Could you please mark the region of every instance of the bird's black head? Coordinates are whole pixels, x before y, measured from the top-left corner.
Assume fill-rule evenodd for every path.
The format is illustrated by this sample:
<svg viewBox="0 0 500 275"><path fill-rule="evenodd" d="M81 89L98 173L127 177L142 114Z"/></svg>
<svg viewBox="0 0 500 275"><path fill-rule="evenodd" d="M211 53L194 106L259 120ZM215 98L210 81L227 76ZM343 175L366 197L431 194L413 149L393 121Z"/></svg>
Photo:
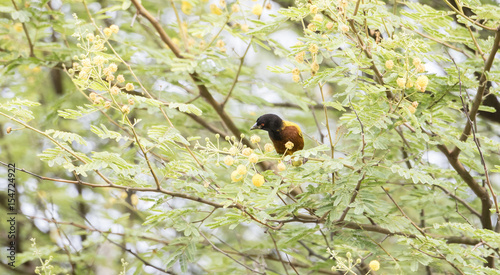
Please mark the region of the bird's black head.
<svg viewBox="0 0 500 275"><path fill-rule="evenodd" d="M282 128L283 122L283 120L278 116L274 114L266 114L259 117L256 122L251 128L250 130L259 129L267 131L276 131Z"/></svg>

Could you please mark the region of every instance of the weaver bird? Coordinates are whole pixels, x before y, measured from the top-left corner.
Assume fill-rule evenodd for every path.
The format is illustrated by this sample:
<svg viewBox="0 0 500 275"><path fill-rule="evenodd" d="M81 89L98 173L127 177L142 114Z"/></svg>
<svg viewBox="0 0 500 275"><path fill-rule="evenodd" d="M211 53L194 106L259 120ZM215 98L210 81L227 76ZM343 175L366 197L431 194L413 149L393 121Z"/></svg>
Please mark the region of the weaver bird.
<svg viewBox="0 0 500 275"><path fill-rule="evenodd" d="M267 131L277 153L282 154L290 155L299 150L302 150L304 147L304 141L302 132L299 126L292 122L283 120L278 116L274 114L266 114L259 117L256 122L251 128L250 130L259 129ZM293 143L293 147L288 149L286 148L286 144L289 142ZM290 143L287 145L290 146Z"/></svg>

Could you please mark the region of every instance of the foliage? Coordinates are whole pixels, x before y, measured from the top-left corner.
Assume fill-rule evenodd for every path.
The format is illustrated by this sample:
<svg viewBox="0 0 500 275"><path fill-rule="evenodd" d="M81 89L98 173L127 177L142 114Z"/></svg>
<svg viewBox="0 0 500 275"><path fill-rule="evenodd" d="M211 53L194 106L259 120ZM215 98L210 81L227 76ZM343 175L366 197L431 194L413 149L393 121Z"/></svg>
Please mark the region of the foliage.
<svg viewBox="0 0 500 275"><path fill-rule="evenodd" d="M185 0L181 1L58 1L1 2L0 77L2 81L0 162L17 164L19 252L16 270L22 273L42 272L68 274L94 274L108 270L122 274L246 274L374 274L378 271L393 274L454 273L467 274L498 274L500 241L498 204L500 135L495 119L500 110L487 102L500 96L498 81L500 66L495 58L500 44L498 6L486 1L387 1L359 0L274 2ZM276 154L265 133L248 131L259 115L273 112L299 124L306 136L306 148L287 157ZM29 237L37 240L35 255L30 251Z"/></svg>

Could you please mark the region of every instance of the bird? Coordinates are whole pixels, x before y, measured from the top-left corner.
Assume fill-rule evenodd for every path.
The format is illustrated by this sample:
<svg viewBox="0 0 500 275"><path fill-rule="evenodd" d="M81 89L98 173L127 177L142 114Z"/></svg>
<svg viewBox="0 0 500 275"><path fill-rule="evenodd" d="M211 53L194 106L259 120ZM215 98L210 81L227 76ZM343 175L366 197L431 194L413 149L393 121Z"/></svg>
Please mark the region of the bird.
<svg viewBox="0 0 500 275"><path fill-rule="evenodd" d="M304 141L303 134L299 126L295 123L289 121L285 121L277 115L273 114L264 114L258 118L256 122L250 129L251 130L260 129L268 132L270 138L275 148L276 152L282 155L291 155L295 152L304 149ZM287 150L285 145L288 141L293 143L293 148Z"/></svg>

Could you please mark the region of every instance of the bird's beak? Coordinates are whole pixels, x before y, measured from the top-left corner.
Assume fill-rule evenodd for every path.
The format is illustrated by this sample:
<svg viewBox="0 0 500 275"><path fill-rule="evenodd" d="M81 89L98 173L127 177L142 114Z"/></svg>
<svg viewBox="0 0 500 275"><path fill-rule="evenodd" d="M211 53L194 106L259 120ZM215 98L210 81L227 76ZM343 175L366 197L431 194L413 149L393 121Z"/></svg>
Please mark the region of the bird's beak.
<svg viewBox="0 0 500 275"><path fill-rule="evenodd" d="M261 129L262 127L256 123L250 128L250 130Z"/></svg>

